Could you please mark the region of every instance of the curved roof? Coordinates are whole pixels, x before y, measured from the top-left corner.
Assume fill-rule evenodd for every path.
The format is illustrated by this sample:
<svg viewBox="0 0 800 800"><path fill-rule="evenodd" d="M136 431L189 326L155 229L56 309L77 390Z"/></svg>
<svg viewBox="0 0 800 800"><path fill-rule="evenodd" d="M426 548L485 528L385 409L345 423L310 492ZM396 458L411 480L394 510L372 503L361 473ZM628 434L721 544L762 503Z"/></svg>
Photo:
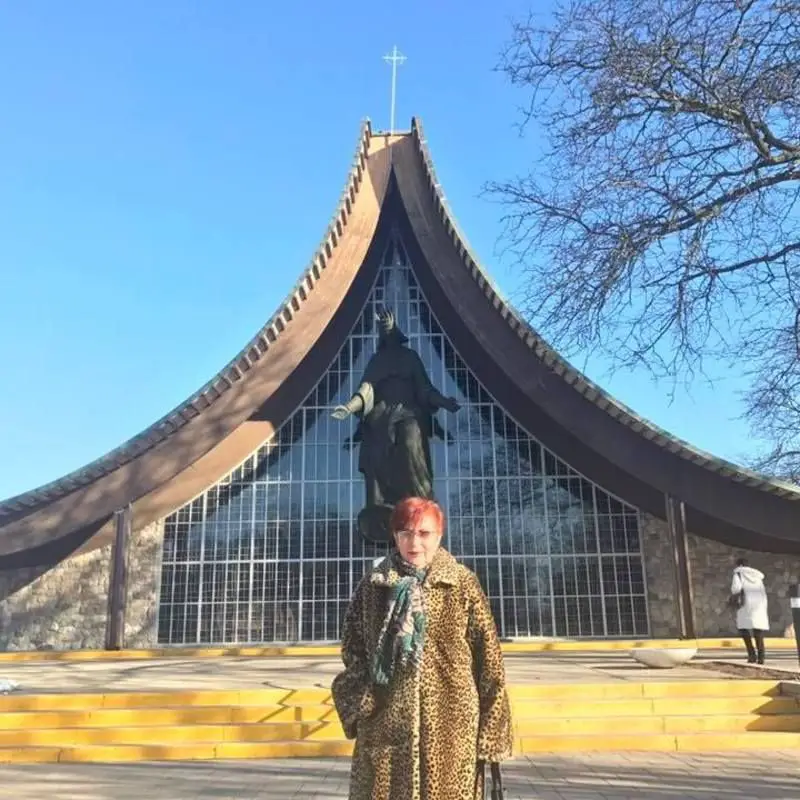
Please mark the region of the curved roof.
<svg viewBox="0 0 800 800"><path fill-rule="evenodd" d="M116 509L133 502L137 528L177 508L241 462L287 418L327 367L361 309L368 293L384 219L401 220L414 247L424 289L437 304L448 331L473 369L504 403L517 408L520 423L589 477L646 510L664 516L664 492L686 501L690 529L725 541L800 551L800 488L756 474L702 452L635 414L574 368L522 319L487 276L457 225L438 182L421 124L416 118L405 134L374 133L368 121L362 125L354 158L339 205L309 266L279 309L230 363L187 401L122 446L76 472L0 504L0 569L10 567L14 557L29 552L28 563L52 563L97 535Z"/></svg>

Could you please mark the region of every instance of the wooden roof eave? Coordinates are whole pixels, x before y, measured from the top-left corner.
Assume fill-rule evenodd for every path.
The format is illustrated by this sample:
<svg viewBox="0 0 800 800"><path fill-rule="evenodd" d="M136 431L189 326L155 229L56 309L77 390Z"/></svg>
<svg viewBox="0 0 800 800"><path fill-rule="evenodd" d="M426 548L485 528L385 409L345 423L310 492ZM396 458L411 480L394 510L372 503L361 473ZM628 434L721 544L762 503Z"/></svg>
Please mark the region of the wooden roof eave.
<svg viewBox="0 0 800 800"><path fill-rule="evenodd" d="M792 549L800 546L800 487L771 479L704 453L648 422L614 399L566 361L522 319L487 276L457 226L438 182L419 119L414 119L410 143L398 142L393 159L404 206L428 264L489 358L495 361L529 399L545 411L554 424L560 425L616 467L663 494L673 494L698 511L703 520L716 519L733 531L749 530L772 539L790 541Z"/></svg>
<svg viewBox="0 0 800 800"><path fill-rule="evenodd" d="M390 174L388 140L374 138L368 121L362 126L356 156L339 205L327 233L305 274L283 305L245 349L214 379L179 408L193 410L180 425L174 412L107 456L64 478L0 504L0 557L44 544L78 529L90 530L93 522L106 518L116 509L156 491L195 464L245 423L288 379L310 351L344 299L373 240ZM171 420L168 431L164 420Z"/></svg>

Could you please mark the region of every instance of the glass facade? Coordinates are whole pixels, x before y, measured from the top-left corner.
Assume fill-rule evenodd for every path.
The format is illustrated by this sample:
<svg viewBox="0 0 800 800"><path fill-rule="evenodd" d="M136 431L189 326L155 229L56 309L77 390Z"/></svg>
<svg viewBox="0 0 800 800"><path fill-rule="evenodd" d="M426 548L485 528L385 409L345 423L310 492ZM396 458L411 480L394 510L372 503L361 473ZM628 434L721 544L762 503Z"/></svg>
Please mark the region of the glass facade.
<svg viewBox="0 0 800 800"><path fill-rule="evenodd" d="M385 548L363 542L355 528L355 519L364 502L363 478L357 469L356 419L338 422L330 417L332 408L350 398L377 343L376 309L388 304L440 392L457 397L462 406L455 416L440 411L432 447L436 497L447 513L446 547L477 573L490 600L503 637L608 637L648 635L648 618L638 511L579 475L508 416L466 366L436 320L419 287L400 239L391 239L365 309L337 357L310 395L274 436L221 481L166 519L159 602L158 637L163 644L294 642L337 641L345 608L360 577Z"/></svg>

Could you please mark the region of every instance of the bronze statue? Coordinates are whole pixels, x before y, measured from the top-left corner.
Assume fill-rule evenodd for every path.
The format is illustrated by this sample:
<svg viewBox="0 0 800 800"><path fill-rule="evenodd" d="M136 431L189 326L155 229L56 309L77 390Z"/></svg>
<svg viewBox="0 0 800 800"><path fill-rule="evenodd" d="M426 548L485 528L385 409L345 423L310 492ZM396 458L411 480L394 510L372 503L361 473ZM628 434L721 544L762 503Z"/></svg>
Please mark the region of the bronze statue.
<svg viewBox="0 0 800 800"><path fill-rule="evenodd" d="M379 542L389 541L388 523L392 508L401 499L412 496L433 498L430 440L434 429L434 414L441 408L455 414L460 406L456 399L444 396L432 385L420 356L407 346L408 339L397 326L391 311L384 309L377 317L380 331L377 351L368 362L358 390L346 404L335 408L332 416L340 421L355 413L360 419L354 440L360 441L359 470L363 473L366 487L366 506L359 515L358 524L362 535L369 540Z"/></svg>

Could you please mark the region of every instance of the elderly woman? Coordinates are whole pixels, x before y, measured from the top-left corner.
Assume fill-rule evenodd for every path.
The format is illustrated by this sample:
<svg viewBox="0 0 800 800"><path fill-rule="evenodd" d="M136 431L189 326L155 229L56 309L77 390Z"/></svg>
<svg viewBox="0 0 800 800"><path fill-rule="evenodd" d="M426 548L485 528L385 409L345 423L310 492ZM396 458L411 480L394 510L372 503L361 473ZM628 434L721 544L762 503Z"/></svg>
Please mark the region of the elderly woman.
<svg viewBox="0 0 800 800"><path fill-rule="evenodd" d="M349 800L467 800L484 797L484 762L498 763L512 755L512 728L503 659L490 606L475 575L441 547L445 516L433 500L410 498L397 503L391 519L396 551L375 566L359 584L345 617L342 647L345 669L333 680L333 698L347 738L356 738Z"/></svg>

